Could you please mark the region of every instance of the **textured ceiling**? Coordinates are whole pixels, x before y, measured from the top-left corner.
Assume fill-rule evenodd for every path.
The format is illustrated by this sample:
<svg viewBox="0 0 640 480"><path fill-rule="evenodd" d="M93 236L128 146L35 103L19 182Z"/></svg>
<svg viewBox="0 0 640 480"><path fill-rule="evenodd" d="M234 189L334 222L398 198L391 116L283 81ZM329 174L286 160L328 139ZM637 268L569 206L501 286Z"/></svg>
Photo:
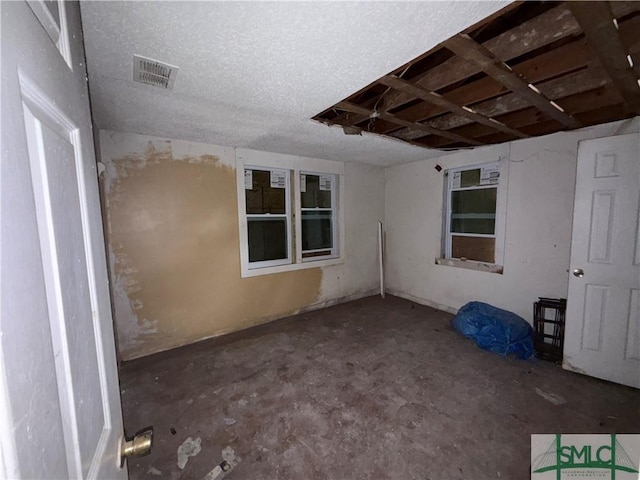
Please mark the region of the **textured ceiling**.
<svg viewBox="0 0 640 480"><path fill-rule="evenodd" d="M328 127L309 119L316 114L510 3L508 2L112 2L81 2L93 116L97 128L154 135L312 157L386 165L404 163L439 155L439 151L420 148L399 141L370 135L346 136L340 127ZM173 90L169 91L132 82L132 58L135 53L179 66L180 70Z"/></svg>

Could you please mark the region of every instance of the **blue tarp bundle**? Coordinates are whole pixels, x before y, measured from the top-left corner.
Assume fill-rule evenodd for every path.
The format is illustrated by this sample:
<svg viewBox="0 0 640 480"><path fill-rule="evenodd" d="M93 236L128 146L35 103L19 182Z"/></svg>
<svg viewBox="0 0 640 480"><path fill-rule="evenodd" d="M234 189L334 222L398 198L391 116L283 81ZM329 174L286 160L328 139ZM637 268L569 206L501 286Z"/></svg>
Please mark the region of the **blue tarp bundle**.
<svg viewBox="0 0 640 480"><path fill-rule="evenodd" d="M475 340L478 346L482 348L504 356L512 354L521 359L530 359L534 353L531 325L518 315L482 302L469 302L461 308L451 322L452 327L466 337Z"/></svg>

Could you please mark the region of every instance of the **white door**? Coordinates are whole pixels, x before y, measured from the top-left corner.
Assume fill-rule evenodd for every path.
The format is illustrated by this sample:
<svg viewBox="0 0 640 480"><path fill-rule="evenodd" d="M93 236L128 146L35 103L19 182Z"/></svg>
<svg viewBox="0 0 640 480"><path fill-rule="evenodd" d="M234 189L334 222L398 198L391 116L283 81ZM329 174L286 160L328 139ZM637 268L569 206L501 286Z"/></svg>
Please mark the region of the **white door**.
<svg viewBox="0 0 640 480"><path fill-rule="evenodd" d="M1 2L2 94L1 233L0 406L0 474L8 478L127 478L126 469L119 468L118 447L123 430L101 219L78 3L51 1Z"/></svg>
<svg viewBox="0 0 640 480"><path fill-rule="evenodd" d="M563 366L567 369L614 382L640 388L640 142L638 133L583 141L579 143L571 257Z"/></svg>

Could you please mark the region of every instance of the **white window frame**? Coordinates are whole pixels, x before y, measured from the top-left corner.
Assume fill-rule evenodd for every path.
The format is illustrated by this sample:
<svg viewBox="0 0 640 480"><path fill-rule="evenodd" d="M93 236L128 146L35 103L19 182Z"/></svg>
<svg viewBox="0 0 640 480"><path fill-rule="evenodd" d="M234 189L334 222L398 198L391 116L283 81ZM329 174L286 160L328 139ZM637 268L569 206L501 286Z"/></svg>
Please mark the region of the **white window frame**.
<svg viewBox="0 0 640 480"><path fill-rule="evenodd" d="M300 228L296 231L300 231L299 240L300 238L300 246L296 251L300 250L300 262L317 262L323 260L330 259L338 257L338 247L339 243L338 226L337 198L340 190L338 180L338 175L319 172L302 170L298 172L298 179L302 175L322 176L327 175L332 177L331 202L331 208L302 208L300 199L300 207L298 211L300 212ZM302 217L301 212L308 211L314 212L327 211L332 211L332 248L330 249L302 250ZM331 250L331 254L322 256L302 258L304 253L312 253L326 251ZM301 187L297 192L298 197L301 197Z"/></svg>
<svg viewBox="0 0 640 480"><path fill-rule="evenodd" d="M240 261L242 278L264 275L282 272L335 265L344 263L345 228L344 208L345 170L344 163L341 162L265 152L241 148L235 148L238 212ZM292 261L288 264L256 266L257 262L249 265L248 244L248 230L246 218L246 205L244 185L244 167L259 170L277 169L290 171L293 175L293 183L290 187L290 212L292 220L289 224L291 229L290 248L289 252L294 252ZM296 232L301 232L300 173L321 174L331 174L335 176L336 194L331 196L336 208L334 236L334 256L330 257L326 256L302 260L302 236Z"/></svg>
<svg viewBox="0 0 640 480"><path fill-rule="evenodd" d="M291 171L286 169L269 167L261 167L252 165L248 165L243 167L243 179L245 170L250 170L267 171L271 172L276 171L282 171L286 172L285 181L285 214L250 214L246 213L246 203L245 204L245 211L244 220L247 225L247 249L248 247L248 222L250 218L282 218L286 219L287 229L286 227L287 257L283 259L268 260L262 261L252 262L248 259L248 269L255 269L274 266L292 264L292 236L291 201L290 181L291 175ZM246 193L243 189L244 201L246 202Z"/></svg>
<svg viewBox="0 0 640 480"><path fill-rule="evenodd" d="M447 169L445 173L444 192L443 199L445 203L443 211L444 215L443 228L443 254L441 258L436 260L438 264L490 271L496 273L502 273L504 261L505 228L506 224L506 208L508 165L508 160L501 160L472 165L468 165ZM453 191L478 190L476 189L496 188L496 206L494 234L479 234L451 233L451 196ZM460 236L490 238L495 238L494 263L472 260L465 260L452 257L452 239L453 235ZM457 188L453 186L454 174L463 171L486 168L488 167L497 167L500 173L498 183L495 187L491 185L481 185L470 187L463 187Z"/></svg>

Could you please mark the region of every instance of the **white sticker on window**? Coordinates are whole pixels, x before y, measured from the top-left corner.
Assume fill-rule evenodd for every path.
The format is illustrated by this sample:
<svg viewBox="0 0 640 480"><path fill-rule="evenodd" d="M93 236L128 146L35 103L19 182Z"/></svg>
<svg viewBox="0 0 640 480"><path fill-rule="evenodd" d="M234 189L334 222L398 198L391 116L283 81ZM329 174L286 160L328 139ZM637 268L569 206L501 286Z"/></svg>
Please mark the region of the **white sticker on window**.
<svg viewBox="0 0 640 480"><path fill-rule="evenodd" d="M271 188L286 188L286 178L287 172L283 170L272 170L270 173L270 184Z"/></svg>
<svg viewBox="0 0 640 480"><path fill-rule="evenodd" d="M244 188L250 190L253 188L252 170L245 169L244 174Z"/></svg>
<svg viewBox="0 0 640 480"><path fill-rule="evenodd" d="M461 172L457 171L459 172L454 172L452 182L452 188L460 188L461 182Z"/></svg>
<svg viewBox="0 0 640 480"><path fill-rule="evenodd" d="M300 191L304 193L305 191L306 193L306 174L301 174L300 177Z"/></svg>
<svg viewBox="0 0 640 480"><path fill-rule="evenodd" d="M499 180L500 173L499 171L499 167L495 166L481 168L480 185L494 184L498 184Z"/></svg>
<svg viewBox="0 0 640 480"><path fill-rule="evenodd" d="M320 191L331 191L332 189L332 175L320 175L319 180L319 187Z"/></svg>

